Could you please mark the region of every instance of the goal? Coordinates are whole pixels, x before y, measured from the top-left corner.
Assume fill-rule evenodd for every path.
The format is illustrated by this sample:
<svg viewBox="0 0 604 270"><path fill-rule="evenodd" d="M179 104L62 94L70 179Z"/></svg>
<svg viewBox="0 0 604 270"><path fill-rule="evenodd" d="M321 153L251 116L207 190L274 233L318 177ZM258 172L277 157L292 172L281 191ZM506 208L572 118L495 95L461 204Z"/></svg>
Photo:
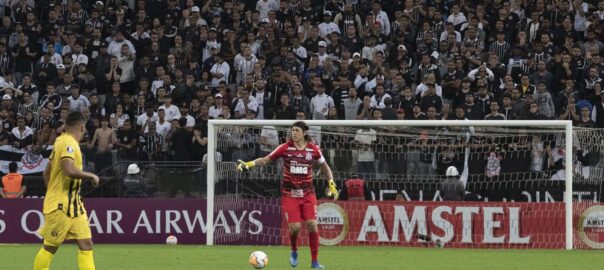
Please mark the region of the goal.
<svg viewBox="0 0 604 270"><path fill-rule="evenodd" d="M569 121L384 121L308 120L310 136L321 148L342 194L340 202L332 202L325 196L326 180L316 169L315 186L319 203L317 210L321 245L432 246L483 248L550 248L555 249L600 248L600 232L604 226L604 207L599 206L602 180L601 152L602 130L573 128ZM269 153L288 138L290 126L295 120L210 120L208 126L206 244L237 244L284 245L288 243L287 226L281 213L279 185L283 175L280 161L242 173L236 172L237 159L251 160ZM455 166L464 189L463 201L444 201L442 188L446 169ZM303 234L301 242L307 241Z"/></svg>

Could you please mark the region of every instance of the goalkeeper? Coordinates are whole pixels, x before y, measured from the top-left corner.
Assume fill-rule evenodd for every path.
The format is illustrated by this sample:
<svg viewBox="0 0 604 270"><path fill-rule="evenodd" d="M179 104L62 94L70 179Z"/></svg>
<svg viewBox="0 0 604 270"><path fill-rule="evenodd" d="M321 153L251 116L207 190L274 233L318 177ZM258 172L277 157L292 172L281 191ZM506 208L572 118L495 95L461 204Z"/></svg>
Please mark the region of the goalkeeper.
<svg viewBox="0 0 604 270"><path fill-rule="evenodd" d="M319 234L318 234L316 206L317 202L312 176L312 168L315 161L321 165L321 173L329 179L329 189L328 196L332 196L336 201L339 196L339 192L336 187L331 170L325 160L319 147L311 142L307 133L309 127L304 121L297 121L291 127L291 140L279 146L272 152L266 156L247 162L240 161L236 169L241 172L246 171L255 166L262 166L279 158L283 158L284 170L284 177L281 183L282 203L282 208L288 223L291 247L290 264L293 268L298 265L297 238L303 225L307 228L309 235L309 243L312 259L311 268L320 269L325 269L318 261Z"/></svg>

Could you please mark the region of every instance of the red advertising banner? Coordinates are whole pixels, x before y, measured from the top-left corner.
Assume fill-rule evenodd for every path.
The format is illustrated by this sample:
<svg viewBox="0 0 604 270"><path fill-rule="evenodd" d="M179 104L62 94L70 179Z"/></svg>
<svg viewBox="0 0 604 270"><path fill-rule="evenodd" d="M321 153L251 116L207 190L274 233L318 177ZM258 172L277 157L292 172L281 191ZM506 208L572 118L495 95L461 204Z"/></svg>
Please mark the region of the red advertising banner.
<svg viewBox="0 0 604 270"><path fill-rule="evenodd" d="M206 199L103 199L91 198L84 201L87 210L94 243L141 243L156 244L165 243L167 236L174 235L178 238L178 242L184 244L205 244L207 228L206 215ZM280 234L280 212L273 206L279 204L277 199L264 199L262 200L242 200L238 202L241 207L232 206L227 209L216 209L214 221L217 244L247 244L272 245L279 244L281 239L273 237L262 237L272 233ZM0 243L41 243L42 239L37 232L44 220L42 212L43 199L12 199L10 200L0 200Z"/></svg>
<svg viewBox="0 0 604 270"><path fill-rule="evenodd" d="M561 249L565 247L565 207L563 203L517 203L495 202L402 202L344 201L340 202L322 201L317 207L320 236L320 243L324 245L367 245L412 246L435 245L440 242L446 247L473 248L530 248ZM579 248L603 248L600 243L604 243L604 207L591 203L582 203L574 206L574 247ZM283 244L288 245L286 222L283 222ZM302 234L302 244L307 244L306 234Z"/></svg>

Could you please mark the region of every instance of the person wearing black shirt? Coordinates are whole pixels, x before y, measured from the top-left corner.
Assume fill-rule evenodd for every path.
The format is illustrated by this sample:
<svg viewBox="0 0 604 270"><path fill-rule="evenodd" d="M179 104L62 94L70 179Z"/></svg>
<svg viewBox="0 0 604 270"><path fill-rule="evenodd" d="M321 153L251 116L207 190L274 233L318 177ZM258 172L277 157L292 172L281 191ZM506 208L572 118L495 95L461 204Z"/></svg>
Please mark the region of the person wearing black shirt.
<svg viewBox="0 0 604 270"><path fill-rule="evenodd" d="M193 128L192 145L192 152L191 154L192 160L196 160L198 161L202 160L204 154L207 153L207 142L208 142L206 134L204 133L204 129L201 125L197 125Z"/></svg>
<svg viewBox="0 0 604 270"><path fill-rule="evenodd" d="M132 127L132 122L127 118L124 122L123 127L118 131L116 136L117 138L117 142L116 144L118 152L119 158L122 160L135 160L137 156L137 151L138 135L136 131Z"/></svg>
<svg viewBox="0 0 604 270"><path fill-rule="evenodd" d="M173 159L175 161L187 161L192 160L192 152L191 154L192 146L192 133L185 128L187 122L185 118L181 118L177 120L175 130L168 136L172 144L172 149L174 154Z"/></svg>
<svg viewBox="0 0 604 270"><path fill-rule="evenodd" d="M275 109L275 113L276 119L284 120L289 119L295 119L296 115L294 108L290 105L290 102L289 95L285 92L281 94L280 99L280 105L278 105Z"/></svg>
<svg viewBox="0 0 604 270"><path fill-rule="evenodd" d="M18 39L18 43L11 49L11 53L15 60L15 68L14 70L17 83L20 83L22 75L28 73L33 73L33 67L34 59L36 59L37 54L37 50L29 43L27 35L24 33L20 33Z"/></svg>

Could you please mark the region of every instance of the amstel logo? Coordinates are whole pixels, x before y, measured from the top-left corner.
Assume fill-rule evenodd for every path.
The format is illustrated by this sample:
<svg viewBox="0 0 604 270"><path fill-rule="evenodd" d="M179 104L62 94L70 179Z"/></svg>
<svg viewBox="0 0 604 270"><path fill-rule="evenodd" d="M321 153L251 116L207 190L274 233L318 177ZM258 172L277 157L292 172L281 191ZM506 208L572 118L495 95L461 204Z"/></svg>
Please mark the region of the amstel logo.
<svg viewBox="0 0 604 270"><path fill-rule="evenodd" d="M333 203L322 203L317 208L317 218L320 235L319 243L323 245L336 245L346 238L349 228L349 220L346 211L338 205Z"/></svg>
<svg viewBox="0 0 604 270"><path fill-rule="evenodd" d="M592 206L584 211L579 220L578 225L577 224L580 238L590 247L596 249L604 249L604 206Z"/></svg>

